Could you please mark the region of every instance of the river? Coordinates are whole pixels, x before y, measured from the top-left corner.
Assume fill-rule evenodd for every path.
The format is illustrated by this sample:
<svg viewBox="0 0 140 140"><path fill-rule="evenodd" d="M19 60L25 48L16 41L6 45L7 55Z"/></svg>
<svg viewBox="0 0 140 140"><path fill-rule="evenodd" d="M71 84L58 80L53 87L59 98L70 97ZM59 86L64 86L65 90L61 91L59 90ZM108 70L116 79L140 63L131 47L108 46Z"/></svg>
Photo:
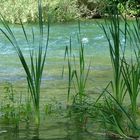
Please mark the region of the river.
<svg viewBox="0 0 140 140"><path fill-rule="evenodd" d="M69 46L71 37L73 51L73 55L77 57L79 55L78 51L79 47L78 38L79 31L77 22L71 22L69 23L59 23L50 25L50 30L48 50L45 65L42 81L41 92L42 92L41 97L42 104L45 104L45 102L50 102L54 101L59 105L63 107L66 103L67 93L68 80L67 69L67 62L64 62L64 58L65 50L66 46ZM101 92L102 90L112 78L112 71L109 53L108 43L104 34L97 23L104 24L102 20L95 21L95 20L89 21L82 21L80 25L80 31L81 39L84 45L85 51L85 55L87 70L90 60L91 62L89 77L87 83L86 89L87 93L92 94L96 94ZM82 132L78 133L75 132L74 124L72 123L69 124L68 119L60 115L58 118L56 116L52 117L49 117L41 123L40 132L39 130L40 135L39 139L35 138L36 132L31 125L27 132L26 129L23 125L18 132L13 132L15 131L10 125L6 126L1 126L0 135L0 140L24 140L22 139L31 140L88 140L92 140L107 139L103 133L94 133L94 129L93 125L90 129L91 133ZM22 67L19 60L15 50L11 44L5 38L1 32L0 35L0 87L2 92L6 82L12 83L16 90L23 93L28 91L27 90L26 76ZM30 65L29 58L29 48L24 37L22 30L20 25L11 25L11 29L12 29L20 45L20 47L29 65ZM32 42L32 29L34 30L35 36L35 45L33 49L37 49L39 31L38 30L38 25L32 25L30 24L25 26L29 40ZM44 25L44 41L46 40L47 34L47 25ZM63 66L65 66L66 72L64 72L64 76L62 77ZM124 38L121 38L123 43ZM67 128L71 126L71 129ZM3 26L0 24L1 28Z"/></svg>

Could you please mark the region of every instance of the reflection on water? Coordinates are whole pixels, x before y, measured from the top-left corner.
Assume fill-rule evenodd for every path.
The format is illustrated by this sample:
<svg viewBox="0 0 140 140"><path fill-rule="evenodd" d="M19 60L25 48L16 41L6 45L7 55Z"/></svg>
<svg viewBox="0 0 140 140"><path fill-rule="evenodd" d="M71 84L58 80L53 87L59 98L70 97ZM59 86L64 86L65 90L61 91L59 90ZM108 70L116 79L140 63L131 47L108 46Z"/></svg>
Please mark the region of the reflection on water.
<svg viewBox="0 0 140 140"><path fill-rule="evenodd" d="M101 133L97 134L98 133L82 132L68 129L66 125L65 126L61 126L61 128L58 126L54 128L50 129L44 128L46 127L42 128L42 127L38 130L34 128L28 128L24 129L20 128L20 130L15 129L10 127L2 128L0 129L4 129L6 130L1 130L0 136L0 140L108 140L108 139L105 135ZM56 130L57 128L57 132Z"/></svg>

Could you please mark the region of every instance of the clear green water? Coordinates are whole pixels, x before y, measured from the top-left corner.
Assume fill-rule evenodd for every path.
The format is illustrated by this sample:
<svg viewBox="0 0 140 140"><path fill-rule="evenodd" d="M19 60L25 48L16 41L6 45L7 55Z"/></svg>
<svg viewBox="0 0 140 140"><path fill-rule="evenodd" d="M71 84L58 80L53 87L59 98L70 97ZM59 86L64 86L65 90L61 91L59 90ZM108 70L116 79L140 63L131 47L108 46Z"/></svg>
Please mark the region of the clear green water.
<svg viewBox="0 0 140 140"><path fill-rule="evenodd" d="M50 30L50 38L48 50L47 58L52 60L52 61L48 60L45 64L49 66L47 67L51 67L52 64L53 66L53 61L59 61L59 63L62 63L61 59L62 60L64 56L64 53L66 45L69 45L69 41L70 35L72 38L72 45L74 49L78 49L77 37L78 31L78 24L76 23L69 23L65 24L59 24L51 25ZM82 38L87 38L89 42L85 44L85 51L86 56L91 57L89 56L94 57L98 56L98 57L102 56L107 57L108 53L107 44L105 37L95 21L91 21L93 22L85 22L81 23L81 30ZM0 41L0 56L1 54L0 60L0 64L1 70L0 68L0 73L3 78L1 78L1 81L5 80L18 80L17 75L21 70L18 66L20 64L15 51L13 47L11 46L7 40L6 41L0 32L1 43ZM23 51L25 55L29 55L28 50L29 49L26 43L25 44L25 39L23 36L21 29L19 25L14 25L16 26L12 26L12 28L17 37L19 42L20 42L22 50ZM35 34L38 34L38 29L37 25L30 25L26 25L26 30L29 36L31 35L31 27L33 26L34 30L35 30ZM44 24L44 29L46 33L47 28ZM8 76L8 79L5 75L9 74L9 71L11 76ZM37 41L38 39L36 36L35 40ZM44 39L45 41L45 36Z"/></svg>
<svg viewBox="0 0 140 140"><path fill-rule="evenodd" d="M70 35L72 38L72 45L75 51L74 52L77 56L78 45L77 41L78 25L77 23L66 23L64 24L55 24L51 25L50 30L50 38L48 50L47 59L45 66L45 69L43 77L41 100L43 102L52 102L49 100L55 97L57 101L61 103L65 106L66 102L67 92L67 75L65 75L63 79L61 76L62 68L65 64L63 60L66 45L69 45L69 41ZM39 138L36 138L37 133L33 126L29 126L28 130L22 123L18 132L9 125L3 126L2 124L0 127L0 140L62 140L98 140L109 139L102 133L97 133L96 126L89 123L90 132L77 132L75 127L75 123L73 123L67 119L60 115L59 117L53 116L55 117L46 118L41 124L39 131ZM111 66L109 57L108 44L102 30L99 27L95 21L87 21L81 23L81 30L82 38L87 38L88 42L85 45L85 56L87 60L87 64L92 57L92 61L90 73L87 85L87 91L89 94L98 93L110 80L112 76L111 73ZM26 92L26 78L23 70L17 56L15 51L8 41L4 39L3 35L0 32L0 91L2 92L3 87L3 83L7 81L13 83L14 87L20 92ZM22 32L19 25L12 25L12 29L13 29L21 45L22 50L27 59L29 54L28 51L29 49L26 44L22 35ZM38 29L37 25L26 25L26 30L29 36L31 36L31 27L33 26L36 35L38 33ZM46 33L47 29L44 24L44 30ZM38 42L38 36L34 39ZM103 22L102 20L98 22Z"/></svg>

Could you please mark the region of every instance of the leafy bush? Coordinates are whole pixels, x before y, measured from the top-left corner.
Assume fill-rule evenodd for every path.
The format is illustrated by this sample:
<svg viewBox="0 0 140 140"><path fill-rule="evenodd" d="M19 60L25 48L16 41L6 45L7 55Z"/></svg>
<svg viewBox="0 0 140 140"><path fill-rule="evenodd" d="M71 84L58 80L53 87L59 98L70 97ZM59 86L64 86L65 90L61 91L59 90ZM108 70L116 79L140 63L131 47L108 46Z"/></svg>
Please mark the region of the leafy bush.
<svg viewBox="0 0 140 140"><path fill-rule="evenodd" d="M52 22L57 22L55 21L61 22L73 20L77 19L77 17L96 18L98 18L105 14L109 11L114 9L114 6L118 7L122 13L125 13L131 16L140 15L140 5L138 1L136 0L42 0L43 6L44 21L47 21L47 16L49 12L51 14ZM37 10L38 12L37 4L37 0L0 0L0 13L4 16L5 20L6 20L12 23L19 23L19 18L21 18L23 23L24 22L36 22L38 21Z"/></svg>
<svg viewBox="0 0 140 140"><path fill-rule="evenodd" d="M19 18L21 18L23 22L36 21L37 19L37 1L33 0L28 1L26 0L8 0L6 1L0 0L1 14L4 16L5 20L6 20L12 23L19 23Z"/></svg>
<svg viewBox="0 0 140 140"><path fill-rule="evenodd" d="M19 19L22 19L22 22L34 22L38 21L38 15L37 0L29 0L31 1L25 0L10 0L4 1L6 0L0 0L0 10L2 15L4 16L5 20L6 20L12 23L20 23ZM68 21L77 18L77 17L79 14L78 9L76 4L76 0L42 0L44 19L46 21L47 21L47 17L48 13L50 13L53 20L54 21Z"/></svg>
<svg viewBox="0 0 140 140"><path fill-rule="evenodd" d="M50 14L51 12L51 16L53 19L53 21L63 22L64 21L69 21L77 18L77 16L78 18L80 14L77 6L76 0L59 0L59 1L54 0L50 2L48 2L49 10Z"/></svg>

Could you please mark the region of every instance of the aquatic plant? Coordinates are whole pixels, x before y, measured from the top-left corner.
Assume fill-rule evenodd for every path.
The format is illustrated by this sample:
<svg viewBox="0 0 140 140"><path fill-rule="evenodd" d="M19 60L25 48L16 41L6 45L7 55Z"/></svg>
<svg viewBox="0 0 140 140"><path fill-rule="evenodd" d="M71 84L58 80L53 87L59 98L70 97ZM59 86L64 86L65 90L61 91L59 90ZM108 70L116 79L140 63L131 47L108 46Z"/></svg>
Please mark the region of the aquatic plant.
<svg viewBox="0 0 140 140"><path fill-rule="evenodd" d="M127 87L127 93L129 94L131 106L131 115L129 116L132 116L133 121L136 127L137 125L137 119L136 115L137 117L138 106L137 99L140 91L139 87L140 75L140 63L138 62L135 63L135 65L132 61L131 64L129 64L125 61L124 60L124 64L122 72L126 87ZM135 134L135 131L134 132Z"/></svg>
<svg viewBox="0 0 140 140"><path fill-rule="evenodd" d="M121 104L123 103L124 98L126 94L126 90L124 82L122 76L122 64L121 59L124 55L126 46L121 46L121 43L120 38L123 37L126 41L127 26L125 18L124 20L123 20L125 24L124 25L124 31L121 30L120 23L121 22L119 17L119 13L117 8L113 14L110 14L110 18L109 22L107 21L105 21L105 25L100 25L100 26L104 32L108 42L109 46L110 57L112 65L113 71L113 81L111 82L113 94L116 100ZM126 43L125 41L124 45Z"/></svg>
<svg viewBox="0 0 140 140"><path fill-rule="evenodd" d="M11 83L6 83L6 85L4 87L4 93L2 93L1 100L0 113L1 123L10 124L12 124L17 129L19 128L19 124L22 123L27 123L29 122L31 117L32 117L32 113L31 113L32 111L27 108L27 104L29 107L29 103L27 102L23 102L22 94L21 92L18 96L17 92Z"/></svg>
<svg viewBox="0 0 140 140"><path fill-rule="evenodd" d="M0 28L1 31L10 42L12 44L16 51L22 65L26 74L29 91L31 95L31 98L33 103L35 114L35 122L37 125L37 127L40 123L40 92L41 80L45 62L46 57L49 38L49 22L48 25L48 34L47 39L45 44L44 46L43 39L44 35L43 28L43 20L42 13L41 0L38 0L39 21L39 29L40 33L39 38L38 50L36 51L34 50L35 44L35 34L33 28L32 31L32 44L30 44L29 38L24 27L24 26L21 21L20 21L22 32L23 30L23 36L24 36L26 41L29 48L30 64L29 64L24 55L17 40L17 38L14 34L14 33L8 24L2 16L1 21L4 28ZM34 49L31 49L32 48Z"/></svg>
<svg viewBox="0 0 140 140"><path fill-rule="evenodd" d="M68 70L68 95L67 97L68 107L70 107L70 113L72 117L72 112L75 117L77 124L79 121L79 124L81 128L86 126L86 118L87 120L86 113L87 107L86 105L87 95L85 90L88 77L90 69L91 61L88 66L86 65L85 56L84 45L85 45L82 41L80 33L80 24L79 22L79 27L78 44L79 42L78 55L79 53L78 57L73 54L72 43L71 37L70 40L70 45L68 46L66 46L64 59L67 60ZM72 103L69 102L71 102L71 98L69 97L72 97Z"/></svg>
<svg viewBox="0 0 140 140"><path fill-rule="evenodd" d="M109 87L111 84L111 82L110 82L99 97L96 102L92 105L94 110L98 110L96 112L96 116L95 116L92 118L98 120L101 124L101 126L105 128L105 131L109 137L115 137L113 136L120 138L126 138L130 139L137 136L133 135L133 131L137 131L138 130L135 124L135 123L131 117L128 110L128 107L125 106L119 103L112 94L112 93L109 92ZM93 113L89 112L92 114L91 117L94 115L95 111L93 110ZM130 126L131 124L131 128Z"/></svg>
<svg viewBox="0 0 140 140"><path fill-rule="evenodd" d="M127 87L127 92L130 98L131 107L131 111L133 120L135 123L135 125L137 125L136 120L137 120L136 115L137 117L138 105L138 101L137 103L139 92L140 94L140 49L139 45L140 41L139 34L140 36L140 24L138 19L137 18L135 24L133 24L133 29L130 29L129 32L130 37L131 41L130 45L132 45L132 55L130 60L128 60L124 58L122 59L123 63L123 65L122 72L126 87Z"/></svg>
<svg viewBox="0 0 140 140"><path fill-rule="evenodd" d="M105 20L105 25L100 25L101 28L104 32L108 42L109 46L110 56L112 65L113 75L113 79L105 89L104 101L98 106L101 111L99 116L102 116L103 120L102 120L105 125L106 130L109 131L113 128L118 134L124 137L138 137L138 133L137 133L139 130L137 126L136 118L137 110L137 98L140 91L139 89L140 73L139 48L139 40L140 42L139 35L139 25L140 25L137 19L135 25L134 23L133 29L131 29L127 20L126 17L120 16L120 14L116 6L115 8L113 13L110 12L110 16L109 20ZM129 107L124 104L124 100L127 94L130 98L131 110L131 114L129 111ZM129 61L128 57L127 59L125 52L126 52L126 47L129 47L131 44L132 55ZM103 96L104 92L98 97L97 102ZM122 28L120 25L121 21L122 23L123 21L124 25ZM120 38L124 38L124 42L122 43Z"/></svg>
<svg viewBox="0 0 140 140"><path fill-rule="evenodd" d="M1 120L3 120L6 124L13 123L14 123L16 128L18 128L19 124L18 126L20 119L20 110L19 112L20 104L18 107L18 104L15 98L16 91L14 89L12 84L10 83L6 83L6 85L4 87L4 94L2 98L0 109L1 114L0 118L1 116Z"/></svg>

